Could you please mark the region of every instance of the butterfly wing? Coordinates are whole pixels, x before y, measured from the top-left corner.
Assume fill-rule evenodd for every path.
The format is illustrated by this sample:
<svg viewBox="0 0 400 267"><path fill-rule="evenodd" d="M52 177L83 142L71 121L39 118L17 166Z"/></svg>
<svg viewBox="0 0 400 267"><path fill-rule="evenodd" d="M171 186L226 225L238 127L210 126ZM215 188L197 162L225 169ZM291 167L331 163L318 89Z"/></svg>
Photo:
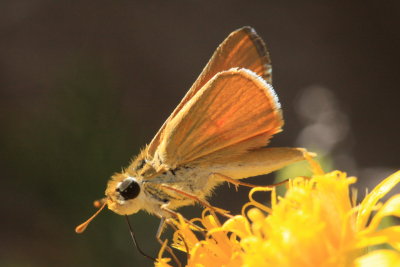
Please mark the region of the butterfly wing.
<svg viewBox="0 0 400 267"><path fill-rule="evenodd" d="M148 150L148 154L152 156L160 143L166 126L178 113L195 94L212 78L218 73L235 67L249 69L271 84L272 80L272 72L271 63L268 52L264 43L252 27L243 27L231 33L220 45L216 50L208 63L194 84L157 133L149 145Z"/></svg>
<svg viewBox="0 0 400 267"><path fill-rule="evenodd" d="M165 126L163 137L154 155L154 159L158 161L156 165L166 168L174 168L185 163L190 162L228 147L239 145L242 151L265 146L272 135L280 131L283 124L279 103L272 87L259 76L250 70L236 68L218 73L199 90Z"/></svg>
<svg viewBox="0 0 400 267"><path fill-rule="evenodd" d="M270 173L298 161L305 160L307 156L311 157L316 156L312 153L308 153L305 149L297 148L278 147L276 148L261 148L248 151L240 155L232 156L225 159L221 158L211 162L209 168L221 174L233 179L241 179Z"/></svg>

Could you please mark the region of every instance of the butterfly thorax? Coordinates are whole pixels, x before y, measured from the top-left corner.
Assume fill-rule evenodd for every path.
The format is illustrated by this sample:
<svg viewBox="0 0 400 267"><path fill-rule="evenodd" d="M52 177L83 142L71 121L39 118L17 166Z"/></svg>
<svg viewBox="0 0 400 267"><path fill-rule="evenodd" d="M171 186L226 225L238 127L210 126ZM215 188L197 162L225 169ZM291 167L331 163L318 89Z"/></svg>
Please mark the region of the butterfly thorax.
<svg viewBox="0 0 400 267"><path fill-rule="evenodd" d="M144 150L132 163L128 168L121 173L115 174L109 182L106 191L108 208L119 214L132 214L141 210L145 210L150 213L160 216L169 216L164 212L162 207L174 210L182 206L192 205L194 200L176 191L184 192L200 199L205 199L219 182L211 178L209 170L202 168L197 164L188 164L172 168L161 167L145 154ZM168 189L169 186L178 191ZM132 199L126 199L131 196L135 196ZM124 194L127 196L125 199Z"/></svg>

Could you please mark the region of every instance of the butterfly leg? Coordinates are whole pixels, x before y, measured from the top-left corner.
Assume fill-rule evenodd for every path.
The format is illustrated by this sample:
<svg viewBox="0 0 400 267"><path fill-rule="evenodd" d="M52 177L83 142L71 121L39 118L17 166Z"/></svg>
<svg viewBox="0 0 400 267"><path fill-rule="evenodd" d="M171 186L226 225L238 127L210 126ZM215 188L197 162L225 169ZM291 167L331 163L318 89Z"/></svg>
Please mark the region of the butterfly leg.
<svg viewBox="0 0 400 267"><path fill-rule="evenodd" d="M161 236L165 228L166 220L166 218L165 217L161 217L160 223L156 234L156 238L162 247L163 246L165 241L164 242L161 238ZM181 267L182 265L181 263L173 251L172 248L167 245L165 248L172 257L175 262L176 262L177 266Z"/></svg>
<svg viewBox="0 0 400 267"><path fill-rule="evenodd" d="M165 228L166 219L165 217L161 217L160 223L156 234L156 238L159 239L160 239L161 236Z"/></svg>
<svg viewBox="0 0 400 267"><path fill-rule="evenodd" d="M162 207L161 205L161 209L165 211L176 218L178 221L179 219L179 217L181 217L185 222L186 223L190 225L190 226L194 228L198 231L202 233L206 231L206 230L200 227L187 219L181 215L181 216L179 216L179 213L172 210L167 207L167 205L163 205ZM170 226L175 230L177 230L173 224L169 223Z"/></svg>
<svg viewBox="0 0 400 267"><path fill-rule="evenodd" d="M183 217L181 213L179 217L179 213L170 209L165 205L164 205L160 207L162 208L161 209L167 212L171 215L175 217L178 221L180 217L181 218L188 224L199 232L203 234L207 231L206 230L195 224L184 217ZM174 224L170 223L168 223L170 227L176 231L177 230ZM204 236L205 238L205 235Z"/></svg>
<svg viewBox="0 0 400 267"><path fill-rule="evenodd" d="M203 234L204 238L205 236L204 232L206 231L188 220L182 216L179 216L178 213L166 207L166 205L160 207L165 211L176 217L176 218L178 221L180 217L181 218L188 224L192 227L196 228L199 232ZM184 237L179 233L176 232L179 230L173 223L172 223L168 221L165 221L175 232L176 233L178 234L185 246L186 251L187 255L187 260L191 259L190 258L190 253L188 245L186 242ZM160 231L161 223L160 225L159 229Z"/></svg>
<svg viewBox="0 0 400 267"><path fill-rule="evenodd" d="M232 184L236 187L236 191L239 185L244 186L252 188L259 187L268 188L272 188L286 183L290 180L288 179L286 179L280 182L274 184L268 185L255 185L239 181L239 180L231 178L225 175L218 173L212 173L211 175L215 177L217 177Z"/></svg>
<svg viewBox="0 0 400 267"><path fill-rule="evenodd" d="M216 212L228 218L233 218L233 216L229 214L228 215L228 211L215 207L211 205L206 201L201 199L194 195L178 189L166 185L162 185L160 186L168 190L173 191L186 197L193 200L198 203L205 207L209 208L212 212Z"/></svg>

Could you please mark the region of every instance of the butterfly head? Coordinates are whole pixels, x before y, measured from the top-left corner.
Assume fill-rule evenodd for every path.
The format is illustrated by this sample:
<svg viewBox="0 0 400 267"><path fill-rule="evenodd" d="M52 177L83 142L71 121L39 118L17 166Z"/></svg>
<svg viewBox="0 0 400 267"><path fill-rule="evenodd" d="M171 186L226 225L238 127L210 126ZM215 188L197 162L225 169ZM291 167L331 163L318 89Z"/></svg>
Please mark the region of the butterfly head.
<svg viewBox="0 0 400 267"><path fill-rule="evenodd" d="M108 206L108 208L118 214L123 215L129 215L137 212L145 206L145 196L143 192L140 180L136 178L123 173L119 173L114 175L108 183L106 191L106 197L100 200L94 202L94 205L100 209L91 217L86 221L77 227L76 227L75 231L78 233L82 233L86 228L91 221L96 217L105 206Z"/></svg>
<svg viewBox="0 0 400 267"><path fill-rule="evenodd" d="M111 180L108 183L106 191L106 201L109 209L120 215L129 215L137 212L143 208L145 196L143 191L142 184L141 180L123 173L120 173L113 176Z"/></svg>

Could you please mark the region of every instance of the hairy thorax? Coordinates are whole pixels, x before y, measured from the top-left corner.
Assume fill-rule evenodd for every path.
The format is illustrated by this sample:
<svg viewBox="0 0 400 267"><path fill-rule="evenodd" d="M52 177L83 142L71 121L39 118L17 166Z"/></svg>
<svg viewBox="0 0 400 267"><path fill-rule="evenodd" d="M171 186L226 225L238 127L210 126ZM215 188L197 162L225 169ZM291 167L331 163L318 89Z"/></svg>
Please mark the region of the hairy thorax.
<svg viewBox="0 0 400 267"><path fill-rule="evenodd" d="M166 217L165 208L174 210L180 207L194 204L196 198L203 200L211 193L213 188L220 183L212 177L212 173L208 170L196 164L183 165L174 169L156 171L150 162L143 161L131 166L122 173L114 175L109 182L106 192L108 207L115 212L119 214L128 215L143 210L161 217ZM140 192L136 198L128 200L123 199L116 190L125 179L134 179L140 187ZM168 189L169 186L175 190Z"/></svg>

